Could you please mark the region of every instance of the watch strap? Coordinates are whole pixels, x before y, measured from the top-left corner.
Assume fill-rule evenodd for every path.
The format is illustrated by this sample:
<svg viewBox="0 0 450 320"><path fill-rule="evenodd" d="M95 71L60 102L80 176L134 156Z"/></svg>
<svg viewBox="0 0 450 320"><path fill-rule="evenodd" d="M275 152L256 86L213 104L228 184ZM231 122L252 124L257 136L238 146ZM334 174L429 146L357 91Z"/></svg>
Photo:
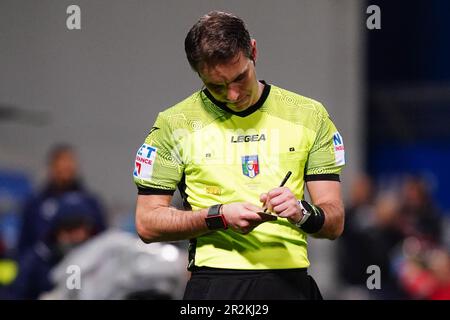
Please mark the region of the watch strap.
<svg viewBox="0 0 450 320"><path fill-rule="evenodd" d="M221 215L220 210L223 204L217 204L215 205L214 205L209 208L207 216L209 217L210 216Z"/></svg>
<svg viewBox="0 0 450 320"><path fill-rule="evenodd" d="M224 216L220 212L220 210L222 206L222 204L218 204L211 206L208 211L207 216L205 219L206 224L208 228L208 229L213 230L223 229L224 230L228 228L227 223Z"/></svg>
<svg viewBox="0 0 450 320"><path fill-rule="evenodd" d="M299 222L298 221L295 225L298 227L301 227L309 218L311 216L311 212L306 209L302 203L302 201L300 200L298 200L298 203L300 207L302 213L302 217Z"/></svg>

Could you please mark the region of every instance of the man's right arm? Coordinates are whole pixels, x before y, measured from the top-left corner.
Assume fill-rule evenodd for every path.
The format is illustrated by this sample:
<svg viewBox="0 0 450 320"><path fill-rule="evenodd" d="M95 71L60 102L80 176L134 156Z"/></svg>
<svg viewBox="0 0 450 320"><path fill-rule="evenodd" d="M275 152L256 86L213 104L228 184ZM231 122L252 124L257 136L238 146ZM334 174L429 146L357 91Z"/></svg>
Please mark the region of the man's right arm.
<svg viewBox="0 0 450 320"><path fill-rule="evenodd" d="M195 211L185 211L170 207L172 195L138 195L137 199L136 214L136 229L138 234L143 241L147 243L165 241L175 241L188 239L197 237L210 231L207 227L205 220L207 214L208 208Z"/></svg>
<svg viewBox="0 0 450 320"><path fill-rule="evenodd" d="M194 238L210 232L205 221L209 208L202 209L197 211L185 211L170 207L172 195L138 195L136 210L136 229L138 234L143 241L147 243L153 242L174 241L184 240ZM222 206L221 214L223 214L229 228L236 232L243 234L247 234L260 224L272 219L260 216L256 213L263 210L259 207L249 203L231 203Z"/></svg>

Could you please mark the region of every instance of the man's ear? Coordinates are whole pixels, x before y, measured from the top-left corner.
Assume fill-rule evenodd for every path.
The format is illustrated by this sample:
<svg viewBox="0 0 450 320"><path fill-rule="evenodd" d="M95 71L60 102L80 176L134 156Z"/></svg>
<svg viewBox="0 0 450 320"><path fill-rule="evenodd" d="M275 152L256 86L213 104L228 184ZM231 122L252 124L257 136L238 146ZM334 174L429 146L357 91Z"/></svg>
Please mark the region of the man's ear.
<svg viewBox="0 0 450 320"><path fill-rule="evenodd" d="M254 65L256 64L258 53L256 42L256 40L255 39L251 39L251 55L250 59L253 61Z"/></svg>

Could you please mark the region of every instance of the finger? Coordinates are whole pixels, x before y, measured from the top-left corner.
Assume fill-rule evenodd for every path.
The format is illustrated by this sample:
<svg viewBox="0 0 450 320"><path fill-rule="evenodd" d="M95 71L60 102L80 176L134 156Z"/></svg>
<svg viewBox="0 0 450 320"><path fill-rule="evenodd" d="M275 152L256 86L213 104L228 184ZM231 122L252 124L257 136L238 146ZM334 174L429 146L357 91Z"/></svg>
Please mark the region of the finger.
<svg viewBox="0 0 450 320"><path fill-rule="evenodd" d="M265 203L268 197L267 193L262 193L260 196L260 202Z"/></svg>
<svg viewBox="0 0 450 320"><path fill-rule="evenodd" d="M268 197L267 193L264 193L260 195L260 200L262 203L262 211L267 211L267 202L269 198Z"/></svg>
<svg viewBox="0 0 450 320"><path fill-rule="evenodd" d="M242 221L240 224L235 227L235 231L236 231L242 234L246 234L253 230L258 224L253 225L250 221Z"/></svg>
<svg viewBox="0 0 450 320"><path fill-rule="evenodd" d="M289 194L285 194L283 193L276 197L272 198L270 198L269 202L272 207L273 208L274 208L279 205L283 203L288 202L290 198L290 196Z"/></svg>
<svg viewBox="0 0 450 320"><path fill-rule="evenodd" d="M280 210L278 211L277 212L278 216L284 218L290 218L292 219L297 217L299 213L298 208L295 204L287 203L283 204L285 205L280 205L280 206L276 208Z"/></svg>
<svg viewBox="0 0 450 320"><path fill-rule="evenodd" d="M274 212L278 214L279 215L280 215L285 211L288 209L289 209L289 204L285 202L282 203L278 205L273 207Z"/></svg>
<svg viewBox="0 0 450 320"><path fill-rule="evenodd" d="M268 198L266 202L263 206L263 210L264 208L263 212L271 212L273 208L272 207L271 203L270 202L270 198Z"/></svg>
<svg viewBox="0 0 450 320"><path fill-rule="evenodd" d="M284 186L282 187L278 187L273 189L268 192L268 195L270 198L275 197L281 194L286 193L294 195L293 193L288 187Z"/></svg>
<svg viewBox="0 0 450 320"><path fill-rule="evenodd" d="M262 211L261 209L262 209L261 207L254 205L250 203L246 203L245 208L246 209L251 212L254 213Z"/></svg>
<svg viewBox="0 0 450 320"><path fill-rule="evenodd" d="M264 213L260 207L259 210L257 212L249 211L247 215L244 218L250 225L255 226L260 225L258 224L265 222L266 220L267 222L269 217L267 217L265 216L270 214L268 213Z"/></svg>
<svg viewBox="0 0 450 320"><path fill-rule="evenodd" d="M284 192L284 187L279 187L272 189L267 193L269 198L273 198L279 195Z"/></svg>

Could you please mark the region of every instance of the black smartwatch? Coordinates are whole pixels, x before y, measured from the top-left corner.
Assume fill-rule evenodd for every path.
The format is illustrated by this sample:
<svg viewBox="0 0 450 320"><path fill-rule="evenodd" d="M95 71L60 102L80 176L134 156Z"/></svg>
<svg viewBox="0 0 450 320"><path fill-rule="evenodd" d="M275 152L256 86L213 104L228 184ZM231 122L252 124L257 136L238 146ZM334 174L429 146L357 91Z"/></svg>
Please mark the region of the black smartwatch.
<svg viewBox="0 0 450 320"><path fill-rule="evenodd" d="M222 204L218 204L210 207L208 211L207 217L205 219L206 224L208 228L208 229L212 230L227 229L227 223L224 217L220 212L220 208L222 207Z"/></svg>
<svg viewBox="0 0 450 320"><path fill-rule="evenodd" d="M305 232L311 234L318 232L323 226L325 222L325 215L323 211L320 207L313 205L304 200L300 200L302 201L298 201L300 207L303 213L301 220L295 224L295 225L301 229Z"/></svg>

